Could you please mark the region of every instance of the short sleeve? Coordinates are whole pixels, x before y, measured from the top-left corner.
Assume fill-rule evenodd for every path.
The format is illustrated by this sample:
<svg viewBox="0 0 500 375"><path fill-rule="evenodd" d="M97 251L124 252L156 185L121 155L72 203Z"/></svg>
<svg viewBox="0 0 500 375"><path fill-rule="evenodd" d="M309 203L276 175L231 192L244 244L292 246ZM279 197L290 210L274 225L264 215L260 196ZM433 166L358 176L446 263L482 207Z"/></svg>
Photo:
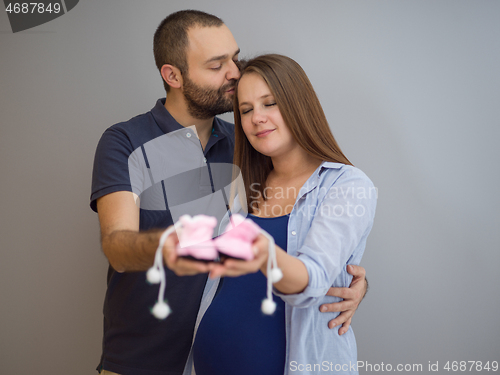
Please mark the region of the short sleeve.
<svg viewBox="0 0 500 375"><path fill-rule="evenodd" d="M97 212L96 202L98 198L111 193L119 191L132 191L129 173L129 157L133 151L133 147L127 135L118 129L109 128L103 134L98 144L95 155L93 168L90 206L93 211Z"/></svg>

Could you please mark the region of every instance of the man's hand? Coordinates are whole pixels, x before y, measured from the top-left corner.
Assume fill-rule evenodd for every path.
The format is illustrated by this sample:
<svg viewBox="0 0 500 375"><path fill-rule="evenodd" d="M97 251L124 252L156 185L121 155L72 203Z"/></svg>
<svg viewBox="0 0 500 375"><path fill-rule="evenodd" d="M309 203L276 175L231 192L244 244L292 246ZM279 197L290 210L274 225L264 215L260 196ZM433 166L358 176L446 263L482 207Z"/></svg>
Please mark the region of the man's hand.
<svg viewBox="0 0 500 375"><path fill-rule="evenodd" d="M339 297L343 299L343 301L329 304L324 304L320 306L320 312L341 312L337 317L329 322L328 327L331 329L342 324L339 330L339 335L342 335L348 331L353 316L361 301L364 297L368 288L368 284L365 277L365 270L362 266L350 265L346 268L349 274L353 275L353 278L349 288L330 288L326 295L331 296Z"/></svg>
<svg viewBox="0 0 500 375"><path fill-rule="evenodd" d="M163 255L164 261L168 268L174 272L177 276L195 275L201 273L208 273L212 269L213 263L191 260L180 257L177 254L176 247L179 241L177 234L175 231L167 237L163 249Z"/></svg>

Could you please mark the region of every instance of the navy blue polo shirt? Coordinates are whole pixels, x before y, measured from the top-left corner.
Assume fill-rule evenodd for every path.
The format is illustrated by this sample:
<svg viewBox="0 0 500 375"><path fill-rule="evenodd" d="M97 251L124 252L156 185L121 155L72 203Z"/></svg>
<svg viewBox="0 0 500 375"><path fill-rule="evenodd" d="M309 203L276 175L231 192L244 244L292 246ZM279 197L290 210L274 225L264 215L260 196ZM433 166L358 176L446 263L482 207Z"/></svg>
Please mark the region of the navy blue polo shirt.
<svg viewBox="0 0 500 375"><path fill-rule="evenodd" d="M150 312L158 296L158 287L149 285L146 281L145 272L132 272L118 273L110 266L108 271L107 288L104 304L104 326L103 351L98 370L103 369L125 375L178 375L182 374L191 346L196 319L207 276L203 275L179 277L167 269L167 281L165 297L173 313L164 320L158 320ZM129 158L132 153L154 139L185 128L178 123L164 107L165 99L159 99L151 111L110 127L102 135L96 150L92 179L91 208L97 213L96 200L105 195L119 191L133 191L129 169ZM207 163L232 163L234 146L234 125L215 117L212 134L203 153ZM140 209L140 230L161 229L173 224L172 216L169 210L167 193L163 209ZM189 157L180 153L178 158ZM212 177L209 182L214 190Z"/></svg>

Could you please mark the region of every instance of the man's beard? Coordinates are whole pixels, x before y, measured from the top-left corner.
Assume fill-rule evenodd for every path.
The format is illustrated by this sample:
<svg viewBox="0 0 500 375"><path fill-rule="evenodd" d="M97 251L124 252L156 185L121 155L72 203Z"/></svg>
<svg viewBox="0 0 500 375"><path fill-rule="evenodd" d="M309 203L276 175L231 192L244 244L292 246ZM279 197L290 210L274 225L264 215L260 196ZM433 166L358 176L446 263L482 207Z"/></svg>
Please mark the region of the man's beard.
<svg viewBox="0 0 500 375"><path fill-rule="evenodd" d="M183 92L187 105L189 114L197 119L207 119L233 110L233 102L232 97L228 97L226 91L234 87L237 80L232 80L218 89L206 88L197 85L186 76L184 82Z"/></svg>

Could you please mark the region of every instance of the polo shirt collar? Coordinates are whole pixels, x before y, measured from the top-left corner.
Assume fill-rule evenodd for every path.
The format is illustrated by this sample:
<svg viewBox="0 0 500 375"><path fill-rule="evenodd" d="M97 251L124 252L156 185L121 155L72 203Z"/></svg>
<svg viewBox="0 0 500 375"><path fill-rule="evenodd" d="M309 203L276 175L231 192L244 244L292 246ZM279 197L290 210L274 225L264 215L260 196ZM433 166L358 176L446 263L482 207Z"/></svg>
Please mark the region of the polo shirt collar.
<svg viewBox="0 0 500 375"><path fill-rule="evenodd" d="M212 133L212 136L219 137L217 138L221 139L226 137L225 131L224 133L223 128L221 125L221 121L218 117L214 117Z"/></svg>
<svg viewBox="0 0 500 375"><path fill-rule="evenodd" d="M178 130L186 128L178 123L172 116L164 106L166 98L162 98L157 100L157 101L151 112L156 122L162 131L166 134ZM217 138L212 142L208 142L213 144L222 139L226 137L226 135L222 128L220 120L216 117L214 117L213 123L212 136Z"/></svg>
<svg viewBox="0 0 500 375"><path fill-rule="evenodd" d="M152 114L156 122L162 131L166 134L176 130L184 129L184 127L177 122L167 110L164 106L166 98L162 98L157 100L156 104L151 111Z"/></svg>

